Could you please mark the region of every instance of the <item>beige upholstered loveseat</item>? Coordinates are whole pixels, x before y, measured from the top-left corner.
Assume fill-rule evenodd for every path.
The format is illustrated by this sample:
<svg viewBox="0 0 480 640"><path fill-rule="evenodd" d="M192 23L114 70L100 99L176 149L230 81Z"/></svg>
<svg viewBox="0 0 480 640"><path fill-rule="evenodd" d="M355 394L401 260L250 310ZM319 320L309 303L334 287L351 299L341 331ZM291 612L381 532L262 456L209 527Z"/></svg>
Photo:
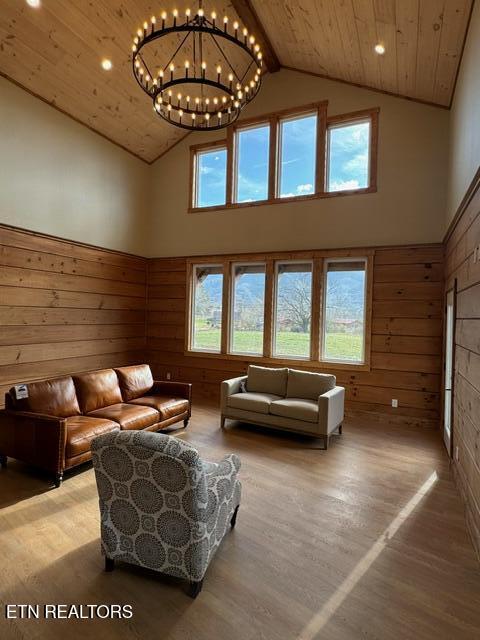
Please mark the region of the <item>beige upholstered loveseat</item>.
<svg viewBox="0 0 480 640"><path fill-rule="evenodd" d="M337 430L341 435L344 416L344 404L345 388L336 385L336 378L332 375L320 374L284 368L272 368L249 366L247 375L222 382L221 393L221 426L224 427L226 419L233 419L249 423L306 434L322 438L327 450L330 435Z"/></svg>

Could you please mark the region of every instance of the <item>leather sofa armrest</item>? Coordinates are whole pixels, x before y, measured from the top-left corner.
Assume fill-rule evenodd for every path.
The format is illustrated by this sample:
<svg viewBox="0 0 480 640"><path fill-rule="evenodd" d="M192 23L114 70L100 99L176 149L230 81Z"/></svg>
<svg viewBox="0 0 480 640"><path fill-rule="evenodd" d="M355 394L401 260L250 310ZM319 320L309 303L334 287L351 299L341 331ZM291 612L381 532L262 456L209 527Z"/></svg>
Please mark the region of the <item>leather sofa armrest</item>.
<svg viewBox="0 0 480 640"><path fill-rule="evenodd" d="M248 376L246 375L226 380L221 383L221 411L223 415L227 407L227 401L229 396L240 392L241 388L241 382L246 381Z"/></svg>
<svg viewBox="0 0 480 640"><path fill-rule="evenodd" d="M334 431L338 426L342 424L344 417L344 410L345 388L338 386L319 396L318 401L320 433L328 435Z"/></svg>
<svg viewBox="0 0 480 640"><path fill-rule="evenodd" d="M66 419L48 415L24 411L4 410L0 412L0 454L12 457L54 473L63 473L65 462L65 451L67 431Z"/></svg>
<svg viewBox="0 0 480 640"><path fill-rule="evenodd" d="M192 387L192 383L187 383L171 381L154 381L154 384L152 388L152 392L157 392L166 395L177 396L181 398L186 399L191 403Z"/></svg>

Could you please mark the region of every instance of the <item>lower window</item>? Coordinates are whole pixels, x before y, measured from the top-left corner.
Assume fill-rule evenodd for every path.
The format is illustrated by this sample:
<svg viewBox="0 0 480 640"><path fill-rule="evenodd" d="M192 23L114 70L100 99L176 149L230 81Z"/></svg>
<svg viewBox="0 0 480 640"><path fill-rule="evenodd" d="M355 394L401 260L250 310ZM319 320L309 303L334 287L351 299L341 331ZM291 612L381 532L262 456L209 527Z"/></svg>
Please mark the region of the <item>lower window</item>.
<svg viewBox="0 0 480 640"><path fill-rule="evenodd" d="M262 356L263 352L264 320L265 286L265 264L233 264L232 269L232 312L230 346L231 353L238 354L249 354Z"/></svg>
<svg viewBox="0 0 480 640"><path fill-rule="evenodd" d="M312 262L286 262L277 264L276 275L276 288L274 338L274 356L292 358L306 359L310 357L311 349L312 284Z"/></svg>
<svg viewBox="0 0 480 640"><path fill-rule="evenodd" d="M366 296L366 260L327 260L325 264L324 307L323 339L322 344L322 360L334 362L357 363L363 363L365 359L365 326Z"/></svg>
<svg viewBox="0 0 480 640"><path fill-rule="evenodd" d="M191 347L195 350L221 353L222 318L223 280L223 265L215 265L203 266L193 266L193 295L192 306L193 312L192 322Z"/></svg>

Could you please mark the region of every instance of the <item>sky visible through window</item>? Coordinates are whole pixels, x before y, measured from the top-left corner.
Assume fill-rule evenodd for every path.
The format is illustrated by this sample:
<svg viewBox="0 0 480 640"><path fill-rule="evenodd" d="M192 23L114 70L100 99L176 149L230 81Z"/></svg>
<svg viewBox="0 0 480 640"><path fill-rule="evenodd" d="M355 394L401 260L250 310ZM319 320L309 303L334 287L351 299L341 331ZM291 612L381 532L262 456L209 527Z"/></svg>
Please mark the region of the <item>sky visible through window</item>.
<svg viewBox="0 0 480 640"><path fill-rule="evenodd" d="M329 151L328 192L367 188L369 184L369 148L370 122L362 122L343 126L333 127L329 130Z"/></svg>
<svg viewBox="0 0 480 640"><path fill-rule="evenodd" d="M279 196L283 198L313 194L315 187L316 132L317 116L312 114L306 117L286 120L281 123L280 136L281 141L280 178Z"/></svg>
<svg viewBox="0 0 480 640"><path fill-rule="evenodd" d="M205 207L225 204L226 198L226 166L227 154L226 149L219 148L199 153L197 157L197 171L198 175L197 182L197 207Z"/></svg>
<svg viewBox="0 0 480 640"><path fill-rule="evenodd" d="M237 133L237 178L236 202L248 202L268 199L269 144L270 130L269 125L262 125L257 127L241 130Z"/></svg>

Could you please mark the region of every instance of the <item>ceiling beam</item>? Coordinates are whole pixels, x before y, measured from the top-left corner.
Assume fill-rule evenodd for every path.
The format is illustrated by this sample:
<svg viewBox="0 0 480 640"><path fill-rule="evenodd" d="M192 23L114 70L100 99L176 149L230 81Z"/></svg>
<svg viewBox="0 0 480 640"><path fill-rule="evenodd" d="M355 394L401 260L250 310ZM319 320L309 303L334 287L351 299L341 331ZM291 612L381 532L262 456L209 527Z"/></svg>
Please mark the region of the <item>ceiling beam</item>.
<svg viewBox="0 0 480 640"><path fill-rule="evenodd" d="M267 68L270 73L274 73L280 70L281 67L280 62L270 41L263 26L258 17L250 1L251 0L231 0L232 5L241 20L249 31L255 35L257 41L260 45L262 52L264 61Z"/></svg>

